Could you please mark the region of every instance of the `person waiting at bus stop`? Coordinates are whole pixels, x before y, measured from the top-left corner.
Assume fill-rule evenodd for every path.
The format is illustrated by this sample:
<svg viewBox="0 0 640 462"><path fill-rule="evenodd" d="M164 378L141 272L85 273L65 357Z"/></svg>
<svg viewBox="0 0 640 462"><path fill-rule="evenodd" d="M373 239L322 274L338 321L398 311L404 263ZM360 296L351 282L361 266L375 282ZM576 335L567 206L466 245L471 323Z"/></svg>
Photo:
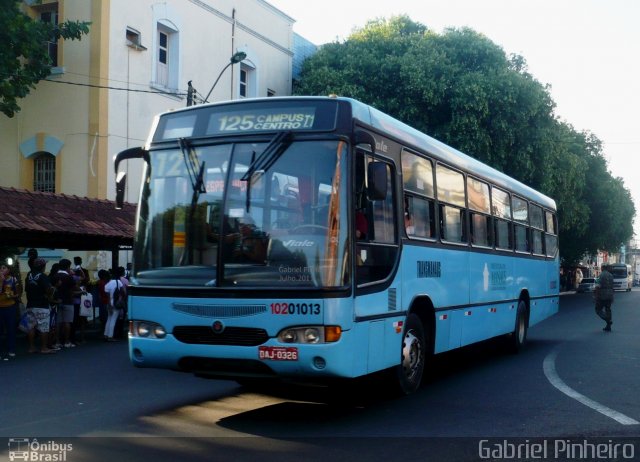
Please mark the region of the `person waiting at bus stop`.
<svg viewBox="0 0 640 462"><path fill-rule="evenodd" d="M35 338L36 330L40 335L41 345L40 354L49 354L56 353L57 349L49 348L48 342L50 327L50 304L55 302L54 297L55 290L52 286L48 277L44 272L46 264L45 260L41 258L36 258L32 261L31 270L27 275L26 284L27 308L31 310L37 320L36 327L27 333L29 344L29 353L34 353L38 351L35 346Z"/></svg>
<svg viewBox="0 0 640 462"><path fill-rule="evenodd" d="M602 329L605 331L611 331L612 318L611 307L614 297L614 291L613 287L614 283L612 274L608 271L606 266L602 265L602 271L597 281L594 294L595 304L595 310L597 315L606 322L606 326Z"/></svg>

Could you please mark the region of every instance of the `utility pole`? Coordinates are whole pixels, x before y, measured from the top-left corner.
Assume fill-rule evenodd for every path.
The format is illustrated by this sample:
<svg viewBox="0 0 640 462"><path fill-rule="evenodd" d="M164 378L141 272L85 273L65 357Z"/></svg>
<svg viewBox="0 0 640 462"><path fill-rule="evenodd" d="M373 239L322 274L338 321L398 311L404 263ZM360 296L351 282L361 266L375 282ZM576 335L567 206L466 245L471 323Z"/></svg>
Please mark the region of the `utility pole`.
<svg viewBox="0 0 640 462"><path fill-rule="evenodd" d="M196 91L194 87L193 88L192 83L191 79L188 83L187 104L186 103L187 107L194 105L195 105L194 100L194 96Z"/></svg>

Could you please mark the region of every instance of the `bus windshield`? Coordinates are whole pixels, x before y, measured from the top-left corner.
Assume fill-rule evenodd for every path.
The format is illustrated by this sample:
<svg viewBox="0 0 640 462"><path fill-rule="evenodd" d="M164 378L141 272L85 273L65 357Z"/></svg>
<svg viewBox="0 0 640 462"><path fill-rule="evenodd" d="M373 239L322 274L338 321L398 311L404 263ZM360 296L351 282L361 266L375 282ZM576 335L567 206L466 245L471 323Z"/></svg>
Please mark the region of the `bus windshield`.
<svg viewBox="0 0 640 462"><path fill-rule="evenodd" d="M182 139L179 147L152 151L145 175L139 213L139 223L135 243L136 277L138 285L198 287L247 287L302 288L343 287L349 284L349 257L347 217L347 144L338 140L288 141L275 139L270 142L192 146Z"/></svg>
<svg viewBox="0 0 640 462"><path fill-rule="evenodd" d="M627 271L627 267L622 265L620 266L612 266L608 268L612 275L615 279L626 279L628 275Z"/></svg>

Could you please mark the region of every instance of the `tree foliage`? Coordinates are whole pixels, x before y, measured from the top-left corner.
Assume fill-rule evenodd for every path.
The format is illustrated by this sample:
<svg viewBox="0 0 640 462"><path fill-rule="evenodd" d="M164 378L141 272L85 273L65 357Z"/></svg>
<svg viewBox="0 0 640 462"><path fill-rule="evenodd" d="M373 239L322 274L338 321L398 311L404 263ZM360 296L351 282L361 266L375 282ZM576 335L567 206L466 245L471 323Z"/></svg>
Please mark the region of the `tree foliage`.
<svg viewBox="0 0 640 462"><path fill-rule="evenodd" d="M13 0L0 0L0 41L3 45L3 49L0 55L0 111L9 117L13 117L20 109L18 100L25 97L35 87L36 83L50 75L51 69L51 63L47 47L47 42L55 42L60 39L80 40L83 35L89 32L90 22L68 21L58 24L52 24L33 20L20 10L20 2Z"/></svg>
<svg viewBox="0 0 640 462"><path fill-rule="evenodd" d="M404 16L371 21L344 41L326 44L304 63L300 80L296 84L295 93L307 95L339 94L361 100L539 190L557 201L560 229L561 256L565 264L574 264L586 253L594 253L597 249L615 251L633 236L632 224L635 213L632 197L620 178L613 178L607 167L600 140L589 132L580 132L554 115L555 105L548 89L528 73L525 59L518 55L507 56L503 49L484 36L468 28L447 30L438 34Z"/></svg>

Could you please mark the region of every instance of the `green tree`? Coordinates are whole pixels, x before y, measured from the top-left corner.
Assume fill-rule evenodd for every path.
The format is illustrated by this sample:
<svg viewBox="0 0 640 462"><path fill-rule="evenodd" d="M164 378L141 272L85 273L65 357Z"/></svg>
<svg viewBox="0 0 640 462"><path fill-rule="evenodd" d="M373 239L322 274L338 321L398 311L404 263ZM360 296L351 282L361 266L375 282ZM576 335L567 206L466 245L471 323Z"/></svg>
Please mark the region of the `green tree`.
<svg viewBox="0 0 640 462"><path fill-rule="evenodd" d="M3 50L0 54L0 110L9 117L13 117L20 109L18 100L25 97L38 82L51 74L51 63L45 43L62 39L80 40L82 35L89 32L90 22L68 21L58 24L51 24L33 20L20 10L21 1L11 0L0 0L0 41L3 45Z"/></svg>
<svg viewBox="0 0 640 462"><path fill-rule="evenodd" d="M528 73L525 59L518 55L507 56L503 49L484 36L470 29L449 29L438 35L405 16L370 21L342 43L335 42L324 46L304 63L301 78L295 89L295 94L316 95L337 94L361 100L539 190L556 199L560 226L561 256L566 263L573 263L593 247L613 250L631 237L631 225L635 211L629 193L619 179L614 179L608 171L602 153L602 143L593 135L578 132L554 115L555 105L548 89ZM597 200L604 196L608 198L606 219L615 219L617 224L603 229L598 222L600 206ZM597 193L590 185L595 177L604 189Z"/></svg>

